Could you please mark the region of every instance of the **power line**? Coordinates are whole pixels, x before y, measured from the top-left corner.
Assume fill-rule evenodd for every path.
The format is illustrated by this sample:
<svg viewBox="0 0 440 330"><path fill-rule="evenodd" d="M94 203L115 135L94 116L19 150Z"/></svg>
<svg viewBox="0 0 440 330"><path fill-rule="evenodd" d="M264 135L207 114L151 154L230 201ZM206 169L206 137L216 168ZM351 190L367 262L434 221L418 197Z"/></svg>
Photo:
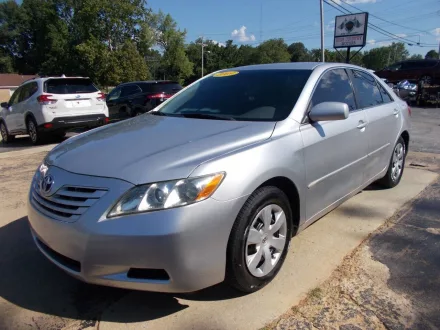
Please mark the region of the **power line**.
<svg viewBox="0 0 440 330"><path fill-rule="evenodd" d="M412 40L402 37L399 36L385 30L371 23L368 23L371 29L377 32L386 36L391 37L394 39L401 40L408 44L408 45L419 44ZM337 3L333 0L324 0L325 3L330 6L344 14L353 14L352 12ZM332 4L326 1L330 1L334 4Z"/></svg>
<svg viewBox="0 0 440 330"><path fill-rule="evenodd" d="M420 32L427 32L427 30L422 30L416 29L402 25L389 21L371 13L369 13L369 16L375 17L375 18L380 20L391 24L397 26L412 30ZM343 3L357 10L362 11L361 9L357 7L346 2L346 0L341 0Z"/></svg>

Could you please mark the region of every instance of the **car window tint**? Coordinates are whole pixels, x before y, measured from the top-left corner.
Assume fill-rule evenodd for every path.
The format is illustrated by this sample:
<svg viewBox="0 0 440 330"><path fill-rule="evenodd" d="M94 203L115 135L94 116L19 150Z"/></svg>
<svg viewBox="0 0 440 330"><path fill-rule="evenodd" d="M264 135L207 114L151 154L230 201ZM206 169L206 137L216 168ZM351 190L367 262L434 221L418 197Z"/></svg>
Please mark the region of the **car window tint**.
<svg viewBox="0 0 440 330"><path fill-rule="evenodd" d="M311 73L311 70L285 70L281 69L268 70L248 69L240 71L232 71L214 74L199 81L171 99L161 108L160 112L172 115L182 116L187 115L209 115L219 117L226 117L241 121L278 121L287 118L293 109L302 90Z"/></svg>
<svg viewBox="0 0 440 330"><path fill-rule="evenodd" d="M20 88L17 88L11 97L9 101L9 106L11 106L17 104L19 101L19 97L22 90L22 87L18 87Z"/></svg>
<svg viewBox="0 0 440 330"><path fill-rule="evenodd" d="M379 89L373 76L365 72L354 70L352 70L353 76L353 84L356 92L356 96L358 103L359 108L365 108L382 104L383 102L381 93Z"/></svg>
<svg viewBox="0 0 440 330"><path fill-rule="evenodd" d="M427 60L423 60L425 61L421 61L419 66L422 68L427 68L434 67L437 63L437 61Z"/></svg>
<svg viewBox="0 0 440 330"><path fill-rule="evenodd" d="M378 82L376 82L378 86L381 93L382 97L384 103L389 103L394 101L389 94L382 85Z"/></svg>
<svg viewBox="0 0 440 330"><path fill-rule="evenodd" d="M26 100L38 91L38 86L36 82L32 82L27 84L22 87L23 89L20 95L19 102L25 101Z"/></svg>
<svg viewBox="0 0 440 330"><path fill-rule="evenodd" d="M143 91L136 85L128 85L126 86L122 86L122 95L123 97L132 95Z"/></svg>
<svg viewBox="0 0 440 330"><path fill-rule="evenodd" d="M350 83L348 75L344 69L336 69L327 72L323 75L317 85L313 95L311 103L311 107L323 102L339 102L346 103L349 107L350 111L356 110L356 106L354 98L353 90Z"/></svg>
<svg viewBox="0 0 440 330"><path fill-rule="evenodd" d="M400 70L402 66L402 63L398 63L394 64L388 67L388 70L395 71Z"/></svg>
<svg viewBox="0 0 440 330"><path fill-rule="evenodd" d="M115 100L119 98L121 94L121 88L117 88L113 89L109 94L108 97L108 101L110 101Z"/></svg>
<svg viewBox="0 0 440 330"><path fill-rule="evenodd" d="M98 91L98 90L93 84L91 80L87 78L51 78L44 83L46 93L57 94L73 94L94 93Z"/></svg>
<svg viewBox="0 0 440 330"><path fill-rule="evenodd" d="M178 85L180 84L169 82L159 82L156 84L152 84L151 87L151 91L155 93L161 93L172 94L176 93L182 89L182 86Z"/></svg>

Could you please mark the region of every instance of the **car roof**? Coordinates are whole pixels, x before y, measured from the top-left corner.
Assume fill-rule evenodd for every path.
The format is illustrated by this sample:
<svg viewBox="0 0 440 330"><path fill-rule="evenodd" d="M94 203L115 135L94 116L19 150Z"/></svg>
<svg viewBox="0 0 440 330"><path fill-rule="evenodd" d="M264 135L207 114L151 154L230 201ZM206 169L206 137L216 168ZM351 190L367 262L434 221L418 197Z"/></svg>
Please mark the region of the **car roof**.
<svg viewBox="0 0 440 330"><path fill-rule="evenodd" d="M318 68L324 70L331 68L341 67L354 68L363 70L367 70L366 69L355 65L343 63L323 62L293 62L289 63L279 63L263 64L244 66L223 70L219 71L236 70L240 71L255 70L310 70L312 71Z"/></svg>
<svg viewBox="0 0 440 330"><path fill-rule="evenodd" d="M177 84L179 83L171 80L149 80L147 81L135 81L123 83L119 84L118 87L126 85L135 84L149 84L166 83L172 83Z"/></svg>

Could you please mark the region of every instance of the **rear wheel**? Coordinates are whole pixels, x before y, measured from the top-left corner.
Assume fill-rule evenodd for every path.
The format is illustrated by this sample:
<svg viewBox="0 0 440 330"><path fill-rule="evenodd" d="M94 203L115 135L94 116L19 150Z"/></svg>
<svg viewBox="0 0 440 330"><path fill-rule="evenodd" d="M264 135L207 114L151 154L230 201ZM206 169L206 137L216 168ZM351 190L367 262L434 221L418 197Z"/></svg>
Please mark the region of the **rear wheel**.
<svg viewBox="0 0 440 330"><path fill-rule="evenodd" d="M391 157L387 173L386 173L385 177L377 182L386 188L392 188L398 185L400 181L403 174L405 162L406 154L406 150L405 143L402 137L399 138L393 150L393 153Z"/></svg>
<svg viewBox="0 0 440 330"><path fill-rule="evenodd" d="M227 258L226 281L238 290L245 292L253 292L259 290L275 278L285 259L292 234L292 214L287 196L277 187L262 187L253 193L248 199L238 215L231 232L228 245Z"/></svg>
<svg viewBox="0 0 440 330"><path fill-rule="evenodd" d="M431 85L432 81L432 80L431 76L426 75L426 76L421 77L419 82L423 84L424 85Z"/></svg>
<svg viewBox="0 0 440 330"><path fill-rule="evenodd" d="M42 133L38 131L37 125L34 119L33 118L29 118L27 121L27 125L28 133L30 137L31 141L34 145L37 145L43 142L43 137Z"/></svg>
<svg viewBox="0 0 440 330"><path fill-rule="evenodd" d="M2 142L6 144L9 143L15 139L15 136L9 134L6 126L4 122L1 122L0 125L0 131L2 139Z"/></svg>

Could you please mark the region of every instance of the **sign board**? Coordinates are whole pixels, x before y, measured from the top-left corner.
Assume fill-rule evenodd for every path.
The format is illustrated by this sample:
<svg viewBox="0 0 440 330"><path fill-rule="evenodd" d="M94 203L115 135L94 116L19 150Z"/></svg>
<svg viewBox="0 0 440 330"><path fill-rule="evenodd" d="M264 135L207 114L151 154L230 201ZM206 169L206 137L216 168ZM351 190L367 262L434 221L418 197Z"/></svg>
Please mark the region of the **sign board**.
<svg viewBox="0 0 440 330"><path fill-rule="evenodd" d="M367 31L368 21L368 13L364 12L365 13L358 13L340 16L336 16L335 20L334 43L334 48L357 47L361 47L365 46L366 42Z"/></svg>

